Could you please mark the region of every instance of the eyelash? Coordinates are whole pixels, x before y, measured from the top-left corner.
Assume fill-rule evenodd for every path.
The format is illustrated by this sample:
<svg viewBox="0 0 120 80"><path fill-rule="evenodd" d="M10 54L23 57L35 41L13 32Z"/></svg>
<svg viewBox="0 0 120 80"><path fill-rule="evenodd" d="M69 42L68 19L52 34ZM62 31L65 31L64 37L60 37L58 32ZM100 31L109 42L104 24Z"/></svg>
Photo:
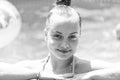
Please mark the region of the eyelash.
<svg viewBox="0 0 120 80"><path fill-rule="evenodd" d="M53 35L53 38L58 39L62 39L63 37L61 35L55 34L57 35Z"/></svg>
<svg viewBox="0 0 120 80"><path fill-rule="evenodd" d="M53 35L53 38L60 40L64 38L63 36L56 34L58 35ZM77 36L71 35L73 36L69 36L68 39L72 40L76 40L77 38Z"/></svg>
<svg viewBox="0 0 120 80"><path fill-rule="evenodd" d="M77 36L71 35L73 36L69 36L69 40L71 37L71 40L77 40Z"/></svg>

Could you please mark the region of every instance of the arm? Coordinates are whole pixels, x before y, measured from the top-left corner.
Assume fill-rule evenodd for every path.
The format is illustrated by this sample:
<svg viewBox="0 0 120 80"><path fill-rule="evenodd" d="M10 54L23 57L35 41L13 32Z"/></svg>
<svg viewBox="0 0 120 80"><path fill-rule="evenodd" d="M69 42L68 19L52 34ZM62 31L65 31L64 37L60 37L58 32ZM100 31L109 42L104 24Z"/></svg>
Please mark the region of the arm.
<svg viewBox="0 0 120 80"><path fill-rule="evenodd" d="M38 72L31 69L20 66L19 66L12 64L5 63L1 62L0 65L0 80L24 80L37 78L37 74Z"/></svg>
<svg viewBox="0 0 120 80"><path fill-rule="evenodd" d="M81 79L84 80L120 80L120 67L112 67L114 68L109 68L98 70L92 71L85 74Z"/></svg>
<svg viewBox="0 0 120 80"><path fill-rule="evenodd" d="M46 72L48 73L44 72L46 73L42 72L39 71L41 71L40 68L42 65L42 64L38 64L38 62L40 63L40 61L37 62L37 61L33 62L35 61L23 61L16 64L12 64L4 63L1 62L0 65L0 80L22 80L37 79L39 77L41 79L48 79L46 80L51 79L49 80L54 79L61 79L59 80L65 79L62 77L66 77L72 75L72 74L59 75L55 75L57 74Z"/></svg>
<svg viewBox="0 0 120 80"><path fill-rule="evenodd" d="M95 80L93 79L98 80L120 80L120 63L110 63L103 61L98 60L95 60L91 61L91 67L93 71L86 73L84 77L83 76L83 80Z"/></svg>
<svg viewBox="0 0 120 80"><path fill-rule="evenodd" d="M120 63L110 63L102 61L96 60L98 61L94 60L96 61L91 62L91 66L92 70L91 71L87 73L81 74L76 75L76 77L72 80L80 80L78 79L85 80L120 80Z"/></svg>
<svg viewBox="0 0 120 80"><path fill-rule="evenodd" d="M111 68L116 65L119 65L117 63L113 63L115 64L104 61L100 60L92 60L91 59L90 64L92 70L97 70L106 68L110 68L111 66Z"/></svg>
<svg viewBox="0 0 120 80"><path fill-rule="evenodd" d="M91 62L91 71L90 71L86 73L78 74L74 77L72 77L74 78L69 80L120 80L120 63L110 63L102 61L97 60L93 60L95 61Z"/></svg>

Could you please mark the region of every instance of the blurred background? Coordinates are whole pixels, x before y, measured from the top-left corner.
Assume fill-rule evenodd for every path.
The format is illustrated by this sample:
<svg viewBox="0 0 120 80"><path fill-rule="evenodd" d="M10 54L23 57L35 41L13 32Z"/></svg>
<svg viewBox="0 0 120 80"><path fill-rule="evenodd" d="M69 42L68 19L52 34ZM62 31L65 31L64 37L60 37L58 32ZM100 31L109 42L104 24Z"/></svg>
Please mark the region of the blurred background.
<svg viewBox="0 0 120 80"><path fill-rule="evenodd" d="M81 35L79 48L76 54L80 58L89 60L96 59L104 60L110 62L119 62L120 60L120 42L116 37L115 30L117 25L120 24L120 1L118 0L72 0L72 7L74 7L80 14L82 18L82 35ZM26 60L32 60L41 59L47 56L48 52L48 50L46 44L44 40L44 36L43 30L45 25L45 21L49 10L53 8L53 5L56 0L7 0L9 1L14 5L15 5L18 10L19 11L22 18L22 24L20 32L16 39L9 44L4 47L0 48L0 61L11 63L15 63L19 61Z"/></svg>

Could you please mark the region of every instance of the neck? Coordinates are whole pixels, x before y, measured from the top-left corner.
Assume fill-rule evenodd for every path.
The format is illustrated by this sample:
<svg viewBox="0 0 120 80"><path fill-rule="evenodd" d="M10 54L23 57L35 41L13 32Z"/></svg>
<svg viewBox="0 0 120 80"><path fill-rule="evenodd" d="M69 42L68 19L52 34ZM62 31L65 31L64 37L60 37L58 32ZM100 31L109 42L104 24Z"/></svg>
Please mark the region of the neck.
<svg viewBox="0 0 120 80"><path fill-rule="evenodd" d="M65 69L71 66L71 65L73 61L73 56L68 59L64 60L61 60L57 58L52 55L51 54L50 59L51 63L54 70L52 71L57 72L58 72L63 70L64 72L64 68Z"/></svg>

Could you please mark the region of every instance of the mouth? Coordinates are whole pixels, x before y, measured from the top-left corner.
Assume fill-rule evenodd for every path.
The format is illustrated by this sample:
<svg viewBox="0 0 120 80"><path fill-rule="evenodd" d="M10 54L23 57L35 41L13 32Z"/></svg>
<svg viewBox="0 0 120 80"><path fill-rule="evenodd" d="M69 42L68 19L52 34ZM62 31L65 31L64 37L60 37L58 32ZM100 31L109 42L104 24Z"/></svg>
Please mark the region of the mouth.
<svg viewBox="0 0 120 80"><path fill-rule="evenodd" d="M65 54L70 52L72 50L63 50L57 49L57 51L58 51Z"/></svg>

